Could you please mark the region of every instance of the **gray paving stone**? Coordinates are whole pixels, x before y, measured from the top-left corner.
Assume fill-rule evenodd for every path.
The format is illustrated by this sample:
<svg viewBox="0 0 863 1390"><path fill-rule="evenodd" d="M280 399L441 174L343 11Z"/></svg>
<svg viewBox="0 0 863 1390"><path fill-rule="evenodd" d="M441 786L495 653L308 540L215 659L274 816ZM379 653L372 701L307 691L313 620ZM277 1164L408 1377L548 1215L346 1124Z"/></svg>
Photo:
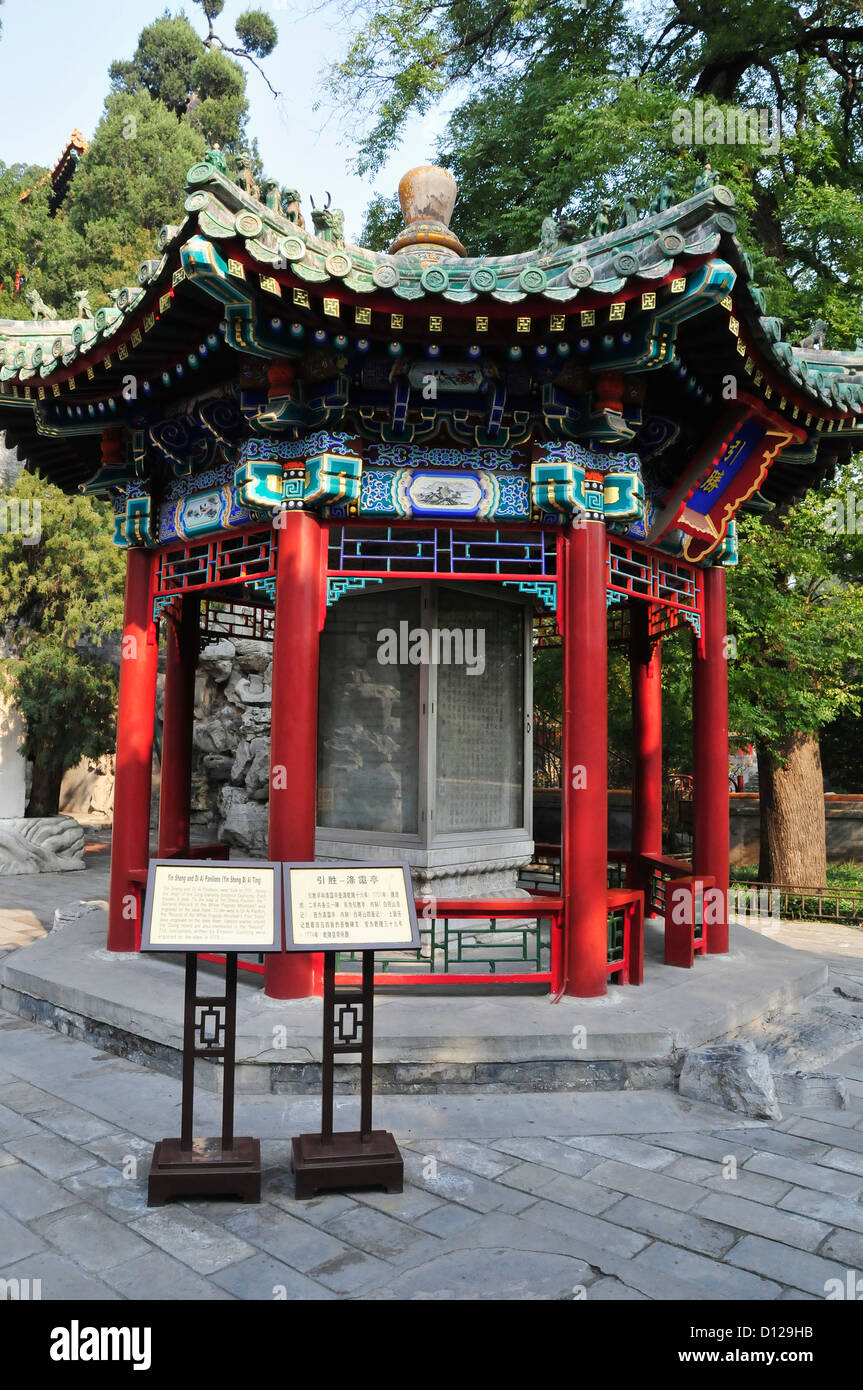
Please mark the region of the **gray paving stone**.
<svg viewBox="0 0 863 1390"><path fill-rule="evenodd" d="M603 1277L590 1285L587 1290L587 1302L604 1301L649 1301L646 1295L633 1288L629 1287L616 1278L610 1277Z"/></svg>
<svg viewBox="0 0 863 1390"><path fill-rule="evenodd" d="M673 1161L673 1155L664 1148L624 1136L602 1135L567 1140L568 1145L576 1149L639 1167L655 1170L663 1169Z"/></svg>
<svg viewBox="0 0 863 1390"><path fill-rule="evenodd" d="M181 1208L166 1206L130 1223L130 1228L166 1252L201 1274L210 1274L255 1253L253 1247L237 1236L228 1235L225 1228Z"/></svg>
<svg viewBox="0 0 863 1390"><path fill-rule="evenodd" d="M38 1126L24 1116L0 1103L0 1138L4 1143L31 1135L37 1135L39 1131Z"/></svg>
<svg viewBox="0 0 863 1390"><path fill-rule="evenodd" d="M771 1206L747 1200L729 1192L710 1194L696 1208L697 1213L746 1233L761 1236L809 1251L815 1251L829 1232L829 1226L811 1218L779 1210Z"/></svg>
<svg viewBox="0 0 863 1390"><path fill-rule="evenodd" d="M67 1213L62 1212L43 1221L40 1227L42 1236L61 1253L67 1255L89 1272L97 1273L112 1266L146 1254L150 1248L145 1240L101 1211L89 1209L77 1210Z"/></svg>
<svg viewBox="0 0 863 1390"><path fill-rule="evenodd" d="M542 1199L557 1203L591 1215L598 1215L619 1200L619 1192L599 1186L584 1179L564 1174L558 1174L546 1185L539 1189L538 1196Z"/></svg>
<svg viewBox="0 0 863 1390"><path fill-rule="evenodd" d="M12 1215L22 1220L27 1221L74 1204L78 1199L58 1184L45 1178L19 1160L12 1164L0 1167L0 1206Z"/></svg>
<svg viewBox="0 0 863 1390"><path fill-rule="evenodd" d="M345 1246L341 1254L328 1260L314 1271L314 1280L328 1290L340 1295L348 1296L353 1295L365 1297L368 1289L379 1285L394 1278L393 1264Z"/></svg>
<svg viewBox="0 0 863 1390"><path fill-rule="evenodd" d="M863 1233L863 1204L844 1198L799 1187L792 1187L779 1203L780 1208L823 1221L832 1226L842 1227L854 1232Z"/></svg>
<svg viewBox="0 0 863 1390"><path fill-rule="evenodd" d="M713 1258L721 1258L739 1237L737 1232L691 1212L680 1211L635 1197L625 1197L605 1212L604 1219L628 1229L640 1232L671 1244L678 1245Z"/></svg>
<svg viewBox="0 0 863 1390"><path fill-rule="evenodd" d="M727 1300L773 1300L780 1294L782 1281L775 1282L710 1259L698 1254L657 1241L637 1255L633 1261L633 1266L650 1268L657 1274L681 1279L701 1289L712 1298ZM731 1259L737 1247L733 1247L725 1259Z"/></svg>
<svg viewBox="0 0 863 1390"><path fill-rule="evenodd" d="M823 1127L831 1126L843 1131L854 1130L859 1124L863 1115L858 1107L859 1102L855 1097L851 1097L851 1102L846 1110L842 1110L808 1107L795 1116L789 1126L789 1132L816 1138L814 1131L810 1131L810 1126ZM842 1141L837 1135L832 1141L837 1144ZM857 1147L853 1143L850 1147Z"/></svg>
<svg viewBox="0 0 863 1390"><path fill-rule="evenodd" d="M294 1194L292 1185L290 1191L268 1188L265 1197L266 1201L314 1226L322 1226L335 1217L346 1211L354 1210L358 1204L354 1198L342 1193L328 1193L319 1197L298 1202Z"/></svg>
<svg viewBox="0 0 863 1390"><path fill-rule="evenodd" d="M218 1285L236 1298L246 1301L288 1301L333 1300L336 1295L313 1280L268 1255L258 1254L214 1274L208 1283Z"/></svg>
<svg viewBox="0 0 863 1390"><path fill-rule="evenodd" d="M637 1196L678 1209L687 1209L695 1205L703 1194L698 1187L649 1170L611 1160L601 1165L588 1174L586 1180L630 1195Z"/></svg>
<svg viewBox="0 0 863 1390"><path fill-rule="evenodd" d="M77 1198L105 1212L116 1220L127 1222L148 1213L146 1175L135 1180L125 1179L119 1169L106 1165L98 1165L64 1180L63 1187Z"/></svg>
<svg viewBox="0 0 863 1390"><path fill-rule="evenodd" d="M244 1241L264 1251L303 1273L307 1273L344 1254L346 1246L329 1233L274 1207L266 1206L250 1207L230 1219L224 1225ZM254 1249L245 1253L254 1254Z"/></svg>
<svg viewBox="0 0 863 1390"><path fill-rule="evenodd" d="M604 1219L592 1216L561 1205L540 1199L530 1209L523 1219L564 1235L573 1243L573 1254L580 1255L579 1241L610 1254L630 1257L642 1250L649 1242L645 1236L619 1227Z"/></svg>
<svg viewBox="0 0 863 1390"><path fill-rule="evenodd" d="M119 1294L106 1283L85 1273L74 1263L68 1259L50 1252L44 1252L27 1257L4 1271L4 1277L34 1280L41 1280L41 1301L119 1301Z"/></svg>
<svg viewBox="0 0 863 1390"><path fill-rule="evenodd" d="M819 1253L824 1256L838 1260L853 1268L859 1273L863 1273L863 1234L846 1229L836 1229L823 1244Z"/></svg>
<svg viewBox="0 0 863 1390"><path fill-rule="evenodd" d="M420 1156L427 1155L437 1158L439 1163L459 1168L486 1178L494 1178L513 1166L516 1160L488 1147L477 1144L469 1140L447 1139L424 1139L411 1141L409 1147Z"/></svg>
<svg viewBox="0 0 863 1390"><path fill-rule="evenodd" d="M684 1157L677 1160L665 1171L667 1176L675 1177L713 1191L724 1192L729 1191L735 1195L774 1205L790 1188L790 1184L738 1166L733 1177L724 1177L721 1164L691 1157Z"/></svg>
<svg viewBox="0 0 863 1390"><path fill-rule="evenodd" d="M38 1123L44 1128L68 1140L84 1146L95 1139L109 1135L113 1131L113 1126L79 1107L71 1106L58 1107L54 1101L55 1108L39 1113Z"/></svg>
<svg viewBox="0 0 863 1390"><path fill-rule="evenodd" d="M835 1278L845 1279L846 1268L829 1260L756 1235L747 1235L737 1244L727 1257L731 1263L817 1296L824 1297L826 1281Z"/></svg>
<svg viewBox="0 0 863 1390"><path fill-rule="evenodd" d="M824 1120L795 1119L794 1134L805 1134L811 1138L817 1135L821 1137L821 1143L835 1145L835 1148L843 1148L863 1155L863 1131L852 1129L844 1125L832 1125Z"/></svg>
<svg viewBox="0 0 863 1390"><path fill-rule="evenodd" d="M96 1160L92 1154L53 1134L43 1133L37 1136L14 1140L7 1145L8 1150L48 1178L61 1179L95 1165Z"/></svg>
<svg viewBox="0 0 863 1390"><path fill-rule="evenodd" d="M99 1157L106 1163L118 1167L126 1166L129 1158L135 1158L138 1176L148 1173L154 1146L153 1142L136 1135L115 1129L104 1136L83 1142L83 1147Z"/></svg>
<svg viewBox="0 0 863 1390"><path fill-rule="evenodd" d="M5 1150L0 1150L0 1167L7 1166L21 1162L16 1157Z"/></svg>
<svg viewBox="0 0 863 1390"><path fill-rule="evenodd" d="M429 1234L445 1238L465 1230L482 1219L480 1214L468 1208L452 1204L442 1204L430 1212L416 1219L415 1224Z"/></svg>
<svg viewBox="0 0 863 1390"><path fill-rule="evenodd" d="M233 1301L233 1295L215 1282L219 1275L203 1278L178 1261L163 1252L148 1247L148 1253L104 1270L100 1276L125 1299L139 1301Z"/></svg>
<svg viewBox="0 0 863 1390"><path fill-rule="evenodd" d="M669 1134L661 1133L643 1135L644 1141L656 1146L668 1148L678 1155L687 1155L720 1162L730 1153L734 1154L740 1163L755 1151L750 1147L736 1142L732 1146L727 1141L712 1134L695 1131L684 1132L682 1131Z"/></svg>
<svg viewBox="0 0 863 1390"><path fill-rule="evenodd" d="M377 1191L357 1191L355 1195L356 1200L352 1205L370 1206L377 1210L397 1217L401 1220L415 1222L417 1218L427 1214L444 1204L441 1199L426 1191L406 1184L402 1193L389 1193ZM307 1203L303 1203L303 1218L307 1220L305 1209Z"/></svg>
<svg viewBox="0 0 863 1390"><path fill-rule="evenodd" d="M830 1148L820 1161L822 1165L832 1169L836 1169L842 1172L859 1175L863 1179L863 1153L855 1153L843 1148Z"/></svg>
<svg viewBox="0 0 863 1390"><path fill-rule="evenodd" d="M7 1107L22 1116L33 1116L57 1106L56 1097L26 1081L16 1081L10 1084L0 1087L0 1105Z"/></svg>
<svg viewBox="0 0 863 1390"><path fill-rule="evenodd" d="M737 1130L733 1129L717 1132L719 1137L727 1141L731 1146L730 1152L734 1152L734 1140L751 1146L756 1152L771 1153L801 1160L815 1162L827 1151L829 1144L785 1132L775 1127L765 1126Z"/></svg>
<svg viewBox="0 0 863 1390"><path fill-rule="evenodd" d="M427 1169L426 1161L408 1149L404 1149L405 1177L412 1185L422 1188L440 1199L460 1203L479 1211L504 1210L515 1213L534 1200L531 1196L475 1174L468 1173L451 1165L437 1162L435 1176L426 1176Z"/></svg>
<svg viewBox="0 0 863 1390"><path fill-rule="evenodd" d="M744 1164L746 1169L787 1181L791 1184L848 1197L856 1200L860 1191L860 1180L851 1175L828 1167L808 1163L778 1155L764 1153L755 1155Z"/></svg>
<svg viewBox="0 0 863 1390"><path fill-rule="evenodd" d="M486 1248L481 1250L461 1250L441 1253L418 1268L400 1273L397 1280L386 1286L368 1291L366 1297L378 1300L502 1300L521 1299L557 1301L573 1297L573 1290L584 1288L592 1275L589 1267L576 1258L549 1252Z"/></svg>
<svg viewBox="0 0 863 1390"><path fill-rule="evenodd" d="M541 1191L562 1174L537 1163L529 1162L520 1162L505 1172L498 1180L501 1185L515 1188L520 1191L535 1194Z"/></svg>
<svg viewBox="0 0 863 1390"><path fill-rule="evenodd" d="M6 1267L15 1262L46 1248L45 1242L37 1235L20 1222L4 1213L0 1213L0 1277L6 1277Z"/></svg>
<svg viewBox="0 0 863 1390"><path fill-rule="evenodd" d="M414 1231L410 1225L387 1214L367 1207L359 1208L336 1217L328 1223L325 1230L347 1244L357 1247L365 1253L384 1259L395 1259L418 1242L426 1239L425 1235Z"/></svg>
<svg viewBox="0 0 863 1390"><path fill-rule="evenodd" d="M601 1161L595 1154L591 1154L569 1147L569 1141L563 1142L548 1138L516 1137L515 1138L495 1141L494 1147L525 1161L577 1177L582 1176Z"/></svg>

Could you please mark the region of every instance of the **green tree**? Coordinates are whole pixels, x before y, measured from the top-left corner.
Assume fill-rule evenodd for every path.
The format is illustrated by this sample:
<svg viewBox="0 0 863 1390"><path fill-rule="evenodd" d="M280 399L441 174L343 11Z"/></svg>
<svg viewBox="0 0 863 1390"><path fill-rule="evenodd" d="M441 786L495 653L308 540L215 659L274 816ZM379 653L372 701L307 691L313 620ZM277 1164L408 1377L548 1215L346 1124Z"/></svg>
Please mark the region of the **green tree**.
<svg viewBox="0 0 863 1390"><path fill-rule="evenodd" d="M863 286L863 23L856 0L798 8L780 0L757 6L746 0L710 8L683 0L652 8L625 6L606 0L378 0L355 7L355 31L329 78L341 109L357 112L360 171L374 171L389 157L411 114L427 112L444 96L454 105L437 153L460 181L454 228L474 254L510 252L538 242L541 219L550 212L567 216L586 232L601 197L631 193L644 204L666 174L671 173L679 196L687 196L707 159L737 197L740 234L753 259L757 281L770 289L770 310L799 328L816 316L829 320L834 344L852 345L863 326L859 303ZM715 143L696 147L680 139L679 112L697 100L711 107L775 108L783 137L757 144Z"/></svg>
<svg viewBox="0 0 863 1390"><path fill-rule="evenodd" d="M184 14L173 16L168 12L142 30L132 60L111 63L109 74L114 91L132 93L144 91L164 104L179 120L187 120L200 130L209 144L217 144L236 153L247 150L246 126L249 106L245 94L245 75L238 59L252 63L274 94L278 96L257 59L269 57L278 42L278 32L271 18L263 11L249 10L240 15L235 24L237 43L229 46L214 32L214 23L224 7L224 0L193 0L204 12L209 31L203 39Z"/></svg>
<svg viewBox="0 0 863 1390"><path fill-rule="evenodd" d="M16 317L26 311L26 305L15 289L16 277L20 275L22 283L39 257L50 234L51 223L47 181L44 185L40 181L48 175L48 169L19 163L8 166L0 163L0 317ZM21 193L32 190L26 203L21 202Z"/></svg>
<svg viewBox="0 0 863 1390"><path fill-rule="evenodd" d="M182 221L186 172L206 152L204 137L187 122L178 122L162 103L143 92L110 94L89 148L81 158L70 192L55 216L49 208L50 185L32 178L40 171L15 166L0 170L0 312L23 318L28 313L22 296L14 296L15 272L22 268L26 288L36 288L61 318L74 316L76 290L88 288L93 309L110 302L109 291L123 284L136 285L139 264L154 255L157 235L163 224ZM19 202L20 191L34 188L26 203Z"/></svg>
<svg viewBox="0 0 863 1390"><path fill-rule="evenodd" d="M707 161L736 195L739 236L752 258L755 280L767 289L768 312L785 318L787 337L799 333L816 317L829 322L831 347L851 347L863 329L863 20L856 0L796 7L783 0L737 0L714 8L682 0L655 7L622 6L605 0L377 0L354 9L354 31L330 75L341 107L357 112L360 170L374 171L388 158L410 115L426 113L444 97L452 109L436 155L460 182L453 228L473 254L515 252L538 243L542 218L551 212L565 217L586 237L600 198L633 195L642 207L667 175L679 200L691 194L697 174ZM823 879L825 847L818 731L857 714L860 592L855 545L826 534L815 497L786 513L746 518L741 529L741 565L729 583L740 656L731 665L731 729L758 749L762 794L762 876L790 882ZM728 121L742 108L763 109L765 122L744 140L692 144L680 114L695 115L695 103ZM366 228L376 247L385 244L392 222L392 208L379 199L368 209ZM678 662L671 660L663 691L686 695Z"/></svg>
<svg viewBox="0 0 863 1390"><path fill-rule="evenodd" d="M117 684L116 670L97 655L104 638L118 632L122 626L123 558L113 545L107 505L82 496L66 497L59 489L25 470L2 495L4 525L0 529L0 625L6 657L0 669L0 685L17 703L26 725L24 755L33 760L34 770L28 816L56 815L63 772L84 756L98 756L113 748Z"/></svg>
<svg viewBox="0 0 863 1390"><path fill-rule="evenodd" d="M836 502L843 502L844 485L826 496L813 491L782 515L746 516L741 525L740 565L729 574L729 668L730 728L745 741L754 743L758 760L761 821L760 879L799 885L823 885L826 873L826 844L819 732L859 710L863 656L863 538L837 524Z"/></svg>

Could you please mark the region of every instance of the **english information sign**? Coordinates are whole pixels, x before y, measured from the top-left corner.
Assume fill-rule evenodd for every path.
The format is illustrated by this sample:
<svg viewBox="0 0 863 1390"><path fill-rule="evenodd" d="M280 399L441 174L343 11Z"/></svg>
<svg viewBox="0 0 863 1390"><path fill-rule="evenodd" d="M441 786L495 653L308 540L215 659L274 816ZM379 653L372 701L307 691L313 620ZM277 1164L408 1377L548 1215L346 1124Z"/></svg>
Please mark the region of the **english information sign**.
<svg viewBox="0 0 863 1390"><path fill-rule="evenodd" d="M280 863L242 860L221 862L175 859L150 861L141 947L144 951L267 953L281 950L281 899L282 867Z"/></svg>

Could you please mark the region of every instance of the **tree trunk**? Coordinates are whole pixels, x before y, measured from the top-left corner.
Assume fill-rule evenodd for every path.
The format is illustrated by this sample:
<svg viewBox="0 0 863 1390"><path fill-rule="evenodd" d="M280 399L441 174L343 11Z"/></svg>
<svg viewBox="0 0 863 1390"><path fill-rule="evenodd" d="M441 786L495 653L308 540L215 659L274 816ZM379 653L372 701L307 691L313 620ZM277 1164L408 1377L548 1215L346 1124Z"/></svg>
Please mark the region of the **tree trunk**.
<svg viewBox="0 0 863 1390"><path fill-rule="evenodd" d="M49 748L41 751L34 759L32 787L26 813L27 818L56 816L59 812L59 800L64 768L62 759L58 760L52 756L52 752Z"/></svg>
<svg viewBox="0 0 863 1390"><path fill-rule="evenodd" d="M826 882L826 827L820 745L817 737L797 732L787 737L775 753L757 744L760 804L760 856L759 877L761 881L798 886L824 886Z"/></svg>

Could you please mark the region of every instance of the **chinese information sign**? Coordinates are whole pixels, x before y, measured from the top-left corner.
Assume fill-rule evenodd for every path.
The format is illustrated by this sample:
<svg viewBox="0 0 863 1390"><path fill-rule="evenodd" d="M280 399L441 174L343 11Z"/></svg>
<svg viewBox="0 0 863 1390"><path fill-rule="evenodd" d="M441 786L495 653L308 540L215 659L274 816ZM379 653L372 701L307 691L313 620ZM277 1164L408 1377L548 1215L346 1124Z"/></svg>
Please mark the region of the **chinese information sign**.
<svg viewBox="0 0 863 1390"><path fill-rule="evenodd" d="M334 950L418 949L420 943L409 870L405 864L285 864L285 900L286 950Z"/></svg>
<svg viewBox="0 0 863 1390"><path fill-rule="evenodd" d="M150 861L142 942L142 950L204 952L213 950L231 952L271 952L281 950L281 864L257 861L218 862L174 859Z"/></svg>

